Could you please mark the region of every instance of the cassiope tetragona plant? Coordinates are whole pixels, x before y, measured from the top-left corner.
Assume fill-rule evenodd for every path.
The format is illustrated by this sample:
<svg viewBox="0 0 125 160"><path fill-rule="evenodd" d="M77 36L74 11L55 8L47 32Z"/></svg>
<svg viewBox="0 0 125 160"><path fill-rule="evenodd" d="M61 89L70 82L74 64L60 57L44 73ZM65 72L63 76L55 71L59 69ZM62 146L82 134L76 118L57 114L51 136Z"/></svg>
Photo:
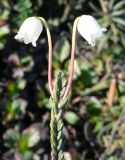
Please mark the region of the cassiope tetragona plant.
<svg viewBox="0 0 125 160"><path fill-rule="evenodd" d="M54 160L62 160L64 159L63 150L63 124L62 117L63 109L65 106L67 102L69 93L71 89L73 79L74 67L75 48L76 46L76 36L77 30L85 40L89 41L88 42L91 46L95 46L96 42L96 40L102 37L103 36L103 32L107 30L105 29L100 27L100 26L97 22L92 16L88 15L83 15L81 16L76 18L73 25L72 38L71 50L70 69L68 81L67 85L64 91L63 87L64 88L62 84L61 72L60 71L55 81L54 85L53 86L52 75L52 43L50 31L47 23L44 18L40 17L30 17L25 20L21 26L15 38L16 39L20 41L22 41L26 44L32 43L33 46L36 47L36 42L38 39L42 31L44 26L46 30L48 41L48 48L49 52L48 61L48 76L49 88L51 96L50 100L51 108L50 132L51 138L50 136L51 146L51 159Z"/></svg>

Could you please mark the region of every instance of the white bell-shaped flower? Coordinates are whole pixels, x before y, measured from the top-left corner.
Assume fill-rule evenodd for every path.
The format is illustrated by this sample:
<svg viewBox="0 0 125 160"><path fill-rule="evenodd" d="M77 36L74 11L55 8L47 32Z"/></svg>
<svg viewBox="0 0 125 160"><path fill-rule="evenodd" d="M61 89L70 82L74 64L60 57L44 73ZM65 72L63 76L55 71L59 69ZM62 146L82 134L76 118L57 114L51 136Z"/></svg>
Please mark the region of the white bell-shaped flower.
<svg viewBox="0 0 125 160"><path fill-rule="evenodd" d="M100 26L95 19L95 18L89 15L82 15L79 19L77 26L78 31L81 35L81 37L82 35L84 39L85 38L91 46L95 46L96 42L96 40L102 37L103 33L104 32L108 30L104 28L101 28Z"/></svg>
<svg viewBox="0 0 125 160"><path fill-rule="evenodd" d="M30 17L26 19L21 26L20 29L15 37L15 39L22 41L26 44L32 43L33 46L36 47L36 42L40 35L42 31L43 27L42 23L41 22L38 18L34 17Z"/></svg>

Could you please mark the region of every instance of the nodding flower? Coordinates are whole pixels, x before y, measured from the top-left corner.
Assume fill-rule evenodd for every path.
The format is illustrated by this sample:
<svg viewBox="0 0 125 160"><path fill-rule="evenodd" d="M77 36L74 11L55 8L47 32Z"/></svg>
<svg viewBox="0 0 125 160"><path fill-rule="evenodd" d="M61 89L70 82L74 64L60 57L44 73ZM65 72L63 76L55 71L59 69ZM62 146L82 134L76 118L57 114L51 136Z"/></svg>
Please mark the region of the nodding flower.
<svg viewBox="0 0 125 160"><path fill-rule="evenodd" d="M83 15L81 16L76 18L73 25L72 39L71 50L70 70L70 71L68 83L63 97L64 98L66 98L68 95L72 85L74 69L75 48L76 46L76 34L77 30L85 40L89 41L88 42L91 46L95 46L97 40L103 36L103 32L107 31L107 29L103 28L99 25L95 19L95 18L90 15ZM48 75L49 87L51 95L52 97L53 95L53 91L52 72L52 43L50 31L47 23L44 18L40 17L30 17L26 19L21 26L20 29L15 37L15 39L17 39L24 42L26 44L32 43L33 46L36 47L36 42L38 39L43 29L43 25L46 29L46 31L48 39L48 47L49 51L48 64Z"/></svg>
<svg viewBox="0 0 125 160"><path fill-rule="evenodd" d="M15 39L20 40L18 41L22 41L26 44L32 43L33 46L36 47L36 42L38 39L43 29L43 26L40 20L41 19L39 19L36 17L30 17L26 19L21 26L16 36L15 35Z"/></svg>
<svg viewBox="0 0 125 160"><path fill-rule="evenodd" d="M88 41L88 42L91 46L95 46L96 42L96 40L97 40L103 36L103 32L105 32L108 30L104 28L101 28L100 26L95 19L95 18L90 15L83 15L81 16L76 18L74 22L72 34L72 40L71 51L70 68L69 77L67 87L63 98L66 98L68 95L72 85L74 70L74 60L75 56L76 40L76 33L77 29L78 31L84 39Z"/></svg>
<svg viewBox="0 0 125 160"><path fill-rule="evenodd" d="M93 17L90 15L83 15L81 16L80 16L77 26L78 31L84 39L88 41L88 42L91 46L95 46L96 42L96 40L97 40L103 36L103 32L105 32L108 30L104 28L101 28L101 27L97 22L94 17Z"/></svg>
<svg viewBox="0 0 125 160"><path fill-rule="evenodd" d="M15 35L15 39L20 40L18 41L22 41L26 44L32 43L33 46L36 47L36 42L38 39L43 29L43 25L45 27L47 35L48 43L48 53L49 51L48 60L48 76L49 88L51 96L53 96L53 89L52 72L52 43L50 31L48 25L46 21L43 17L30 17L26 19L21 26L16 36Z"/></svg>

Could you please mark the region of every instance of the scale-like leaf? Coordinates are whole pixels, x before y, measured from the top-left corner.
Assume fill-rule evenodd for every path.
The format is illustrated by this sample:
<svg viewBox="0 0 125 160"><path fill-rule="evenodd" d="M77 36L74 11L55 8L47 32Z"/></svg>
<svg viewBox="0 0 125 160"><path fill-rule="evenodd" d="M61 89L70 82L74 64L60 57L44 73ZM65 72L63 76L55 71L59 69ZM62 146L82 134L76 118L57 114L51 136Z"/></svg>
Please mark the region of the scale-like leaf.
<svg viewBox="0 0 125 160"><path fill-rule="evenodd" d="M120 16L124 14L125 14L125 10L118 10L120 11L115 11L111 14L114 16Z"/></svg>
<svg viewBox="0 0 125 160"><path fill-rule="evenodd" d="M121 18L112 18L113 21L121 25L124 25L125 27L125 21Z"/></svg>
<svg viewBox="0 0 125 160"><path fill-rule="evenodd" d="M121 8L121 6L122 8L124 4L125 6L125 1L123 1L125 0L121 1L115 4L113 8L115 10L117 10Z"/></svg>

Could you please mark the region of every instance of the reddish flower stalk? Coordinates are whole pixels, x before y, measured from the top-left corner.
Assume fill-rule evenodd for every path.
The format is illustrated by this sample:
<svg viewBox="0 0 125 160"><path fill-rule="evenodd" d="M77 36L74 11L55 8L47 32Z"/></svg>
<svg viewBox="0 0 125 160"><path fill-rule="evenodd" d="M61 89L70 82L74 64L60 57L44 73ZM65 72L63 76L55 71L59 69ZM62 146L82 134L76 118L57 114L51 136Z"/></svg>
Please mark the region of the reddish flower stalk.
<svg viewBox="0 0 125 160"><path fill-rule="evenodd" d="M71 52L70 67L70 73L68 82L67 87L65 93L63 97L63 99L67 97L71 88L73 79L74 67L74 59L75 55L76 41L76 36L77 24L79 20L80 17L77 17L74 22L73 26L72 39Z"/></svg>
<svg viewBox="0 0 125 160"><path fill-rule="evenodd" d="M50 31L48 25L45 20L44 18L40 17L38 17L42 22L44 25L46 30L48 41L49 52L48 50L49 54L48 61L48 76L49 88L51 96L53 96L53 87L52 72L52 43Z"/></svg>

